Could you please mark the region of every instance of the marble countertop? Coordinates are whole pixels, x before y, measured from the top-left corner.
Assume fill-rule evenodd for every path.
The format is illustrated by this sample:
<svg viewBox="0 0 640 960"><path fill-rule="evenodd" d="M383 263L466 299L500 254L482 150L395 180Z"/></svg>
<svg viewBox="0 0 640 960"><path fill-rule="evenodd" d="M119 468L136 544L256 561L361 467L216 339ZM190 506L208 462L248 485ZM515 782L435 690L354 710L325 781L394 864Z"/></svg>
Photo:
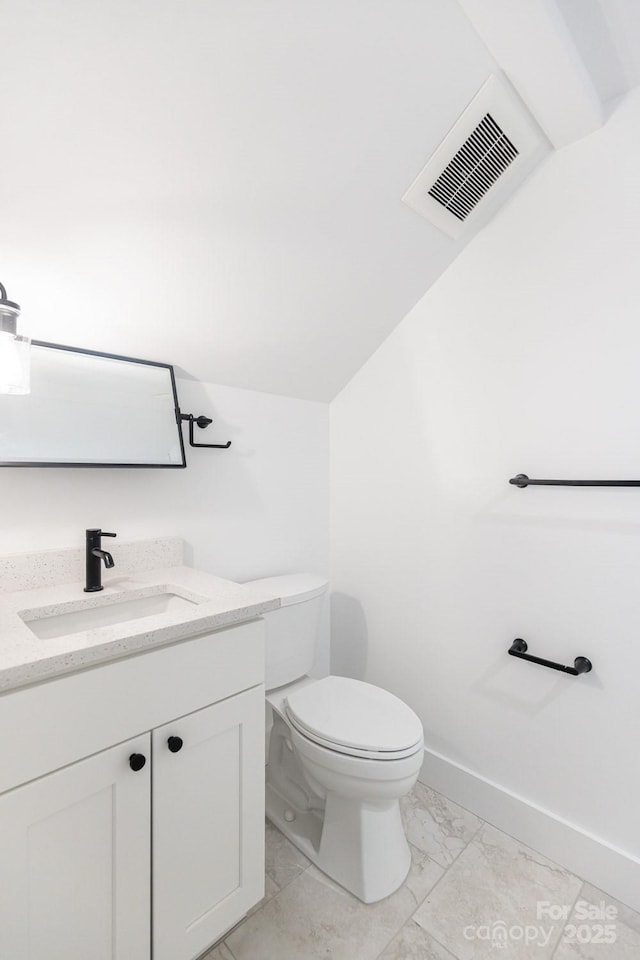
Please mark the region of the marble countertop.
<svg viewBox="0 0 640 960"><path fill-rule="evenodd" d="M260 595L255 589L183 566L169 566L132 575L112 576L104 582L104 590L94 594L83 593L83 583L69 583L10 592L0 595L0 693L83 669L257 617L280 606L279 598ZM75 632L56 637L38 638L29 627L28 622L48 617L117 604L124 600L134 600L169 592L190 601L193 605L118 623Z"/></svg>

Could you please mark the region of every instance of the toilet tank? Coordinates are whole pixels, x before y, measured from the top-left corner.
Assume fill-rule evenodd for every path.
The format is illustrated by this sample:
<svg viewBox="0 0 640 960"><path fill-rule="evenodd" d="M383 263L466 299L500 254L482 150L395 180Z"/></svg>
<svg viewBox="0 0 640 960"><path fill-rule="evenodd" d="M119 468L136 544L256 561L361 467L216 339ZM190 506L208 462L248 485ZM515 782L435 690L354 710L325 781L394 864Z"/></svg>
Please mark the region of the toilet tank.
<svg viewBox="0 0 640 960"><path fill-rule="evenodd" d="M262 615L266 623L266 689L269 690L290 683L308 673L314 661L319 632L320 618L324 598L329 582L320 576L309 574L293 574L266 578L247 582L245 586L256 590L263 596L275 596L281 599L281 608Z"/></svg>

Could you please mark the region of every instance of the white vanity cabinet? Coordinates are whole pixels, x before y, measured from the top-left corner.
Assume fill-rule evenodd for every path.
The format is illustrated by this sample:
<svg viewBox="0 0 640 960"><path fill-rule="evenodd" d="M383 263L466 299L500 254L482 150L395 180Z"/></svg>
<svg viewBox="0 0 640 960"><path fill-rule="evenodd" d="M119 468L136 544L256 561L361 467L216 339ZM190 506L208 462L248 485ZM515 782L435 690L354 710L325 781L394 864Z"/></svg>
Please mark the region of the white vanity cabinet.
<svg viewBox="0 0 640 960"><path fill-rule="evenodd" d="M0 959L5 960L157 960L194 960L239 919L264 895L264 622L251 621L0 696Z"/></svg>
<svg viewBox="0 0 640 960"><path fill-rule="evenodd" d="M240 919L263 895L264 871L264 689L254 688L153 731L153 960L191 960ZM256 863L256 851L260 851L260 860Z"/></svg>
<svg viewBox="0 0 640 960"><path fill-rule="evenodd" d="M39 778L0 797L0 957L15 960L55 957L67 960L108 960L124 958L147 960L149 949L150 765L134 774L128 764L129 754L149 755L150 738L148 734Z"/></svg>

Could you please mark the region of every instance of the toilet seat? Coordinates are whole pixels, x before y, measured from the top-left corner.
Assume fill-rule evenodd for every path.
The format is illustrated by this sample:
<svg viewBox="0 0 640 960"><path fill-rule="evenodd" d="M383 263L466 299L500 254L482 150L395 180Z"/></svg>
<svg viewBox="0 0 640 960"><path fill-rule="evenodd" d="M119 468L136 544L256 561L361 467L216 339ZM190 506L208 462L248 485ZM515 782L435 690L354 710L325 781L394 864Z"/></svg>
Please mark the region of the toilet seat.
<svg viewBox="0 0 640 960"><path fill-rule="evenodd" d="M345 755L382 761L395 760L411 756L423 748L423 730L419 718L405 703L387 691L370 684L348 678L330 676L312 683L290 694L284 704L286 714L293 727L304 737L331 751Z"/></svg>

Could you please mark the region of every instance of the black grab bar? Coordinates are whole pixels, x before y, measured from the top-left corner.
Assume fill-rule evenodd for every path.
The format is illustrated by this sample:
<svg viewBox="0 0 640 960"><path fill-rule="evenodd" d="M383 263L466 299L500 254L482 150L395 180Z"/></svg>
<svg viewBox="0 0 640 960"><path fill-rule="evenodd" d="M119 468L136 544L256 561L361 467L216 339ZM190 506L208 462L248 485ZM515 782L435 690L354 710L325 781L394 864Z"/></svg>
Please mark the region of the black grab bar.
<svg viewBox="0 0 640 960"><path fill-rule="evenodd" d="M522 638L516 638L513 642L508 652L512 656L535 663L575 676L592 671L592 663L588 658L580 656L575 658L573 667L568 666L527 654L528 645Z"/></svg>
<svg viewBox="0 0 640 960"><path fill-rule="evenodd" d="M532 479L524 474L519 474L509 480L509 483L523 489L530 485L548 485L571 486L595 486L618 487L640 487L640 480L568 480L546 479Z"/></svg>

